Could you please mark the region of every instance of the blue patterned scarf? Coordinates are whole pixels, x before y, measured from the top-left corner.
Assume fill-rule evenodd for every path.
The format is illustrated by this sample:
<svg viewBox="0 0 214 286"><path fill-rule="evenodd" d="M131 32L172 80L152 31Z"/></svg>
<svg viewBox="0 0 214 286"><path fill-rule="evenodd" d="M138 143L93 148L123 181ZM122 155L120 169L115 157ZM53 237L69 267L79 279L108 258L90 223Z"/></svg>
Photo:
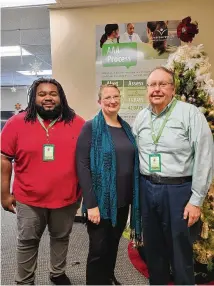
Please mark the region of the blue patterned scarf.
<svg viewBox="0 0 214 286"><path fill-rule="evenodd" d="M95 194L100 212L101 218L106 219L111 219L113 227L116 225L117 217L117 201L116 178L116 157L114 145L112 138L102 112L101 110L94 118L92 121L92 139L90 155L90 163L92 178L93 190ZM138 242L141 237L140 203L139 192L139 162L137 146L129 125L122 118L118 116L118 119L127 136L135 149L134 171L133 182L133 199L132 204L130 225L132 230L132 237L133 235Z"/></svg>

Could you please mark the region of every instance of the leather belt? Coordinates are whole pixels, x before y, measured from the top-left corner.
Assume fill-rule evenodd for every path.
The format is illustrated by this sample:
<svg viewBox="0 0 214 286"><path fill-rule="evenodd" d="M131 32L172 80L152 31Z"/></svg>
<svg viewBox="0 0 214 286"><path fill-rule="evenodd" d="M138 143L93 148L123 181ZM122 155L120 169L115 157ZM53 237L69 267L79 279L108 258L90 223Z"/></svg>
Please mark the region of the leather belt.
<svg viewBox="0 0 214 286"><path fill-rule="evenodd" d="M164 177L159 175L155 173L154 174L148 175L142 175L145 179L150 181L151 183L155 184L172 185L182 184L187 182L191 182L192 180L192 176L176 177Z"/></svg>

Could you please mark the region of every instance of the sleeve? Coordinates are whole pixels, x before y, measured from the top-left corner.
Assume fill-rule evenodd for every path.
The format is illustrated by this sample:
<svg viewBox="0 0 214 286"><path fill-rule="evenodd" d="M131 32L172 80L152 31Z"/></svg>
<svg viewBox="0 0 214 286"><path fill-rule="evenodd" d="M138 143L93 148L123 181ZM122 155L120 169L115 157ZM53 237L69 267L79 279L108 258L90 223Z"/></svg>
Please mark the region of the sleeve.
<svg viewBox="0 0 214 286"><path fill-rule="evenodd" d="M136 117L133 123L132 130L132 132L136 140L138 134L139 128L140 116L141 112L139 112Z"/></svg>
<svg viewBox="0 0 214 286"><path fill-rule="evenodd" d="M197 110L190 120L190 128L189 132L190 136L190 143L194 152L194 164L193 168L192 191L192 195L189 202L193 205L197 206L201 206L208 191L212 181L213 175L213 140L211 131L204 115Z"/></svg>
<svg viewBox="0 0 214 286"><path fill-rule="evenodd" d="M86 208L88 209L93 208L97 206L97 203L95 195L93 191L92 185L92 181L90 167L90 153L92 134L92 123L93 122L89 121L84 124L77 142L76 155L77 172L80 186L82 190L83 194L83 202Z"/></svg>
<svg viewBox="0 0 214 286"><path fill-rule="evenodd" d="M2 132L1 133L1 154L11 159L14 159L16 154L17 138L17 129L18 129L15 122L15 116L13 116L13 117L9 119L3 128Z"/></svg>

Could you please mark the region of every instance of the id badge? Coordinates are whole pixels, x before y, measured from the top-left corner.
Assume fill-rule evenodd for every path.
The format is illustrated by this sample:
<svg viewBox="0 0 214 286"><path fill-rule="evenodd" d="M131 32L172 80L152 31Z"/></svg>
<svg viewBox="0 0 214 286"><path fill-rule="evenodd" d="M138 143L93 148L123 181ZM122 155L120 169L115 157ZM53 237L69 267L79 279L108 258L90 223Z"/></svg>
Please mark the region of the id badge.
<svg viewBox="0 0 214 286"><path fill-rule="evenodd" d="M55 146L52 144L44 144L43 147L43 161L53 161L54 159L54 152Z"/></svg>
<svg viewBox="0 0 214 286"><path fill-rule="evenodd" d="M161 172L161 154L156 153L154 154L150 154L149 157L149 171L152 172Z"/></svg>

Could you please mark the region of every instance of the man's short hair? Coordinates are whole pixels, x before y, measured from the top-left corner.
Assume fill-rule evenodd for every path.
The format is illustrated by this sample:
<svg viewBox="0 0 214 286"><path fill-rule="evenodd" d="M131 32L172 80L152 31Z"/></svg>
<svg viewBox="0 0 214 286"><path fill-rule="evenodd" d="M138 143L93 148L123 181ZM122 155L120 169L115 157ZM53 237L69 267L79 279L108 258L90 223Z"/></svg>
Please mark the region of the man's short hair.
<svg viewBox="0 0 214 286"><path fill-rule="evenodd" d="M152 73L156 70L161 70L165 72L171 76L173 85L175 85L175 81L174 72L172 70L168 69L167 68L163 66L161 66L154 68L149 74L147 79L148 81L148 79Z"/></svg>

